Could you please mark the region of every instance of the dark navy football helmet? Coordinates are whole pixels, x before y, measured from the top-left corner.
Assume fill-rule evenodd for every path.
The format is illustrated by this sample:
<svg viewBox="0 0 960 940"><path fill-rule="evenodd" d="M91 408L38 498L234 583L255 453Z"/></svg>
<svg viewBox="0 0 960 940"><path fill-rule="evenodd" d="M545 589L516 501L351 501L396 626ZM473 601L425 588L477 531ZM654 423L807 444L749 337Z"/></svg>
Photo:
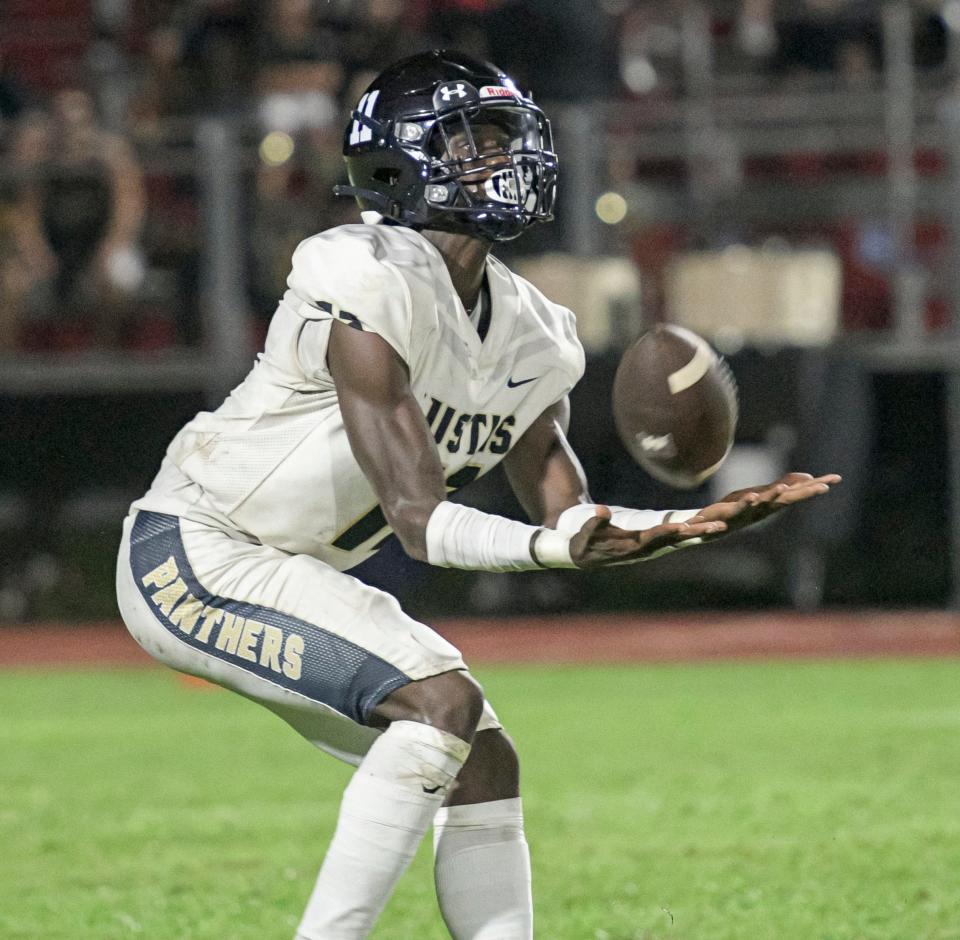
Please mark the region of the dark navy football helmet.
<svg viewBox="0 0 960 940"><path fill-rule="evenodd" d="M436 50L412 56L393 65L376 78L361 97L346 131L343 151L351 185L335 187L337 195L355 196L362 210L374 210L390 220L409 227L464 233L493 242L515 239L530 225L552 219L556 188L557 164L549 122L541 110L499 68L459 53Z"/></svg>

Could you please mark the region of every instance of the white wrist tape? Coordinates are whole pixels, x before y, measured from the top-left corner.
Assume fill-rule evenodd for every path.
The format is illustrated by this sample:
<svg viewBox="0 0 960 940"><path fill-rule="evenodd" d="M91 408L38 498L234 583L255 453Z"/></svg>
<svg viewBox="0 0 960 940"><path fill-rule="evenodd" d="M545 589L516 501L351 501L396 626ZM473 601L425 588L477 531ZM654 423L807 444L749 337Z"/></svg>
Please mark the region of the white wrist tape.
<svg viewBox="0 0 960 940"><path fill-rule="evenodd" d="M610 505L612 524L625 530L638 531L664 524L685 522L699 513L700 509L676 510L642 510ZM572 536L582 528L583 524L596 515L597 504L579 504L565 510L558 519L556 529Z"/></svg>
<svg viewBox="0 0 960 940"><path fill-rule="evenodd" d="M699 513L700 509L672 510L641 510L611 505L607 507L611 512L611 524L629 531L640 531L669 523L680 523L685 522ZM578 532L584 523L596 515L597 504L579 504L565 510L557 520L556 529L572 537ZM694 538L683 542L675 546L668 546L639 560L646 561L658 558L677 549L701 544L701 538Z"/></svg>
<svg viewBox="0 0 960 940"><path fill-rule="evenodd" d="M575 568L571 559L569 545L572 535L554 530L532 526L450 502L440 502L431 515L426 528L427 556L429 563L439 566L492 571L515 571L551 567Z"/></svg>

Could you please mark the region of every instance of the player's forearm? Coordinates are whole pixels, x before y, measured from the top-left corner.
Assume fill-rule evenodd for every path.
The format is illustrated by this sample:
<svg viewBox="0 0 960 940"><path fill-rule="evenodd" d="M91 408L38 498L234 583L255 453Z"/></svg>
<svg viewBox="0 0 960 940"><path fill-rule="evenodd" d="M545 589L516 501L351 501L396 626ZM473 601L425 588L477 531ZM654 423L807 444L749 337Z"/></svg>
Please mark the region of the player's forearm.
<svg viewBox="0 0 960 940"><path fill-rule="evenodd" d="M569 507L590 502L586 477L581 464L566 439L565 432L569 417L569 404L564 398L542 414L530 427L503 462L511 487L530 519L543 525L553 528L562 512Z"/></svg>
<svg viewBox="0 0 960 940"><path fill-rule="evenodd" d="M386 521L398 538L405 554L418 561L429 562L428 551L427 530L430 518L442 500L435 497L425 497L388 499L380 502Z"/></svg>
<svg viewBox="0 0 960 940"><path fill-rule="evenodd" d="M411 441L404 432L405 421L400 417L387 421L380 413L369 414L355 423L365 429L361 434L348 432L354 454L376 493L386 520L409 556L420 561L428 561L426 529L435 508L445 499L446 493L442 469L435 454Z"/></svg>

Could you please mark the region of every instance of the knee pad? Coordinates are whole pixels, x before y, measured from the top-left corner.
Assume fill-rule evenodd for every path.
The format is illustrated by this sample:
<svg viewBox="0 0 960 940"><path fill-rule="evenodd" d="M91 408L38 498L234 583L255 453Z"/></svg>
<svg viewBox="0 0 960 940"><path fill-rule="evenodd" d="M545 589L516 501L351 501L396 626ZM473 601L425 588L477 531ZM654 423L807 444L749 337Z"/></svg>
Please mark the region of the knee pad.
<svg viewBox="0 0 960 940"><path fill-rule="evenodd" d="M418 793L445 794L463 766L470 752L470 745L456 736L431 726L411 721L396 721L375 741L358 768L358 772L396 783Z"/></svg>

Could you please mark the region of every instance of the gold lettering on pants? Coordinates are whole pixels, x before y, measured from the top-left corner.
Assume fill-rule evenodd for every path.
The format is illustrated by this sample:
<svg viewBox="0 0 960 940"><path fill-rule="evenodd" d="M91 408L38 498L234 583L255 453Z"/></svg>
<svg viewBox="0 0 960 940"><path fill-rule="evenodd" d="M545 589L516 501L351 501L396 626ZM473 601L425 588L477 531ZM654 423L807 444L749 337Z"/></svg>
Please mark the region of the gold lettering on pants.
<svg viewBox="0 0 960 940"><path fill-rule="evenodd" d="M231 613L226 613L220 628L215 645L217 649L223 650L233 655L236 654L238 642L245 622L244 618L235 615Z"/></svg>
<svg viewBox="0 0 960 940"><path fill-rule="evenodd" d="M302 669L302 655L304 651L304 640L302 636L292 633L287 637L283 652L284 660L282 669L285 676L296 681L301 677Z"/></svg>
<svg viewBox="0 0 960 940"><path fill-rule="evenodd" d="M283 633L279 628L264 624L259 661L261 666L266 666L276 673L281 673L280 657L283 641Z"/></svg>
<svg viewBox="0 0 960 940"><path fill-rule="evenodd" d="M203 611L203 620L200 628L195 637L199 642L208 643L213 627L220 623L223 615L223 611L209 607L205 607Z"/></svg>
<svg viewBox="0 0 960 940"><path fill-rule="evenodd" d="M244 624L243 629L237 647L236 653L239 657L251 662L257 662L257 654L253 648L260 634L264 627L264 625L252 619L247 619Z"/></svg>
<svg viewBox="0 0 960 940"><path fill-rule="evenodd" d="M174 581L152 594L152 599L162 613L169 617L173 609L180 600L187 592L187 588L182 578L178 577Z"/></svg>
<svg viewBox="0 0 960 940"><path fill-rule="evenodd" d="M155 586L158 587L164 587L178 577L179 573L177 565L174 557L170 556L166 561L142 577L141 581L145 587Z"/></svg>
<svg viewBox="0 0 960 940"><path fill-rule="evenodd" d="M188 635L192 633L204 609L204 605L189 593L186 598L175 608L169 616L170 623L179 627L180 631Z"/></svg>

